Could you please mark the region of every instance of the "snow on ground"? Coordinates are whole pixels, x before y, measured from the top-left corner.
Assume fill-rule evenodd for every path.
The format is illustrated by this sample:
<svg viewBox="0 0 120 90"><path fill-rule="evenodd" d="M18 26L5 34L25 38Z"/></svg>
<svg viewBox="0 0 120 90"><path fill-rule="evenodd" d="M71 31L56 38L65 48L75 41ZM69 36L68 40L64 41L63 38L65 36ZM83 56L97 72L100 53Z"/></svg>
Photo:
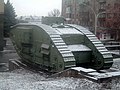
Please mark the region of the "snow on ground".
<svg viewBox="0 0 120 90"><path fill-rule="evenodd" d="M43 74L39 74L28 70L22 69L18 69L16 70L15 70L11 72L0 72L0 90L120 90L120 78L111 79L113 80L111 81L107 80L106 82L102 83L96 83L86 79L72 78L66 77L68 78L63 77L65 78L46 78L46 76L43 72ZM11 53L9 54L5 53L7 54L2 54L0 57L0 61L8 62L7 60L11 58L17 58L19 57L15 54L17 53ZM114 61L113 67L119 69L120 71L120 60L118 59ZM10 49L14 46L9 45L6 48L6 50L12 50ZM11 42L7 43L9 44ZM7 40L9 41L11 40Z"/></svg>
<svg viewBox="0 0 120 90"><path fill-rule="evenodd" d="M117 78L113 80L111 82L103 83L99 83L101 84L93 82L86 79L70 78L66 77L68 78L46 78L45 74L41 75L37 73L32 72L32 71L21 69L17 69L17 70L10 72L0 72L0 90L104 90L102 89L111 90L119 90L120 88L120 82L119 78Z"/></svg>
<svg viewBox="0 0 120 90"><path fill-rule="evenodd" d="M16 70L12 72L8 72L0 73L0 90L66 90L64 89L69 90L77 89L75 88L78 87L79 83L79 78L78 80L77 78L75 83L73 78L60 78L56 79L52 78L45 78L45 76L42 76L36 73L31 72L27 70L19 69L20 70Z"/></svg>

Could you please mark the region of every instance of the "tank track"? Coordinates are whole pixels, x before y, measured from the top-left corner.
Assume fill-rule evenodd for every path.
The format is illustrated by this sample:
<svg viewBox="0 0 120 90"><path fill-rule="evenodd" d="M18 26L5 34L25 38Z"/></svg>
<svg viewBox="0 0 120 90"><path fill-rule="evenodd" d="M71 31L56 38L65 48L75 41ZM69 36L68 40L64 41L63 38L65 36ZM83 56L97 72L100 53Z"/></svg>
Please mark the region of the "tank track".
<svg viewBox="0 0 120 90"><path fill-rule="evenodd" d="M100 69L108 69L112 66L113 62L113 58L112 55L104 46L100 41L93 33L82 27L77 25L68 25L70 26L77 29L77 30L81 32L85 35L87 39L89 39L90 42L89 43L88 47L90 47L93 51L94 59L93 63L94 61L94 66L92 68L99 70Z"/></svg>
<svg viewBox="0 0 120 90"><path fill-rule="evenodd" d="M68 48L64 41L62 39L59 34L55 35L54 34L50 35L50 36L54 44L61 54L64 60L65 66L65 68L67 68L75 66L75 61L74 56L70 50L68 50Z"/></svg>
<svg viewBox="0 0 120 90"><path fill-rule="evenodd" d="M44 30L48 33L51 38L51 39L53 42L55 46L59 51L63 58L64 62L64 68L68 68L76 66L75 58L74 57L73 53L69 50L67 46L59 34L56 34L58 33L54 30L52 29L54 28L49 27L50 28L44 27ZM49 29L51 28L52 30ZM46 28L46 29L45 30L45 28Z"/></svg>

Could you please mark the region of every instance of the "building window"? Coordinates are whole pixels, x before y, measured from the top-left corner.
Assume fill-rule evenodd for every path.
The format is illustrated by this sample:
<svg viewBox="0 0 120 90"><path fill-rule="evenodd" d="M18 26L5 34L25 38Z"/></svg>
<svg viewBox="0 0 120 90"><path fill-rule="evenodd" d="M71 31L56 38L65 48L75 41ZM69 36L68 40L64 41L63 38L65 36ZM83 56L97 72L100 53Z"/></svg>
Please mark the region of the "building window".
<svg viewBox="0 0 120 90"><path fill-rule="evenodd" d="M113 16L113 14L112 13L108 13L107 16L107 18L112 18Z"/></svg>
<svg viewBox="0 0 120 90"><path fill-rule="evenodd" d="M113 36L115 35L111 35L110 38L113 39L114 37Z"/></svg>
<svg viewBox="0 0 120 90"><path fill-rule="evenodd" d="M70 6L69 5L66 9L66 13L71 13L72 11Z"/></svg>
<svg viewBox="0 0 120 90"><path fill-rule="evenodd" d="M101 7L101 9L105 9L105 4L102 4Z"/></svg>
<svg viewBox="0 0 120 90"><path fill-rule="evenodd" d="M104 38L105 40L107 36L105 32L104 34Z"/></svg>

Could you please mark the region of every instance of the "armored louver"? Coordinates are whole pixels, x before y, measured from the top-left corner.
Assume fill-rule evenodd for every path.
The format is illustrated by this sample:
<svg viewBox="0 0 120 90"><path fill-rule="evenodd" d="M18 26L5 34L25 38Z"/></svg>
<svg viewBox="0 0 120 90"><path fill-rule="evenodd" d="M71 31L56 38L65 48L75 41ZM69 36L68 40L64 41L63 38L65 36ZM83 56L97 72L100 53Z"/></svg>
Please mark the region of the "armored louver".
<svg viewBox="0 0 120 90"><path fill-rule="evenodd" d="M41 47L41 53L44 54L49 55L50 51L49 53L49 45L45 44L42 44Z"/></svg>

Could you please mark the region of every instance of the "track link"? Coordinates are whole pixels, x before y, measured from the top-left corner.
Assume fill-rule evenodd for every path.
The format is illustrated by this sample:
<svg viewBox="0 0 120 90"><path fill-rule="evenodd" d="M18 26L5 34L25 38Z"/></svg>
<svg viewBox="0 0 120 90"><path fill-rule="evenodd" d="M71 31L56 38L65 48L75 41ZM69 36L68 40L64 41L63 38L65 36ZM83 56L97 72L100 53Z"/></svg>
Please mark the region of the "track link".
<svg viewBox="0 0 120 90"><path fill-rule="evenodd" d="M51 38L51 39L53 42L55 46L59 51L63 58L64 62L64 68L68 68L76 66L76 63L74 62L76 62L73 54L68 48L67 46L59 34L56 34L58 33L52 30L48 30L51 28L47 29L46 27L45 31L48 33ZM53 29L53 28L52 27L52 29Z"/></svg>
<svg viewBox="0 0 120 90"><path fill-rule="evenodd" d="M68 50L68 48L64 41L62 39L58 33L58 35L54 34L50 35L50 36L54 44L61 54L64 60L65 66L65 68L67 68L75 66L75 61L74 56L70 50Z"/></svg>
<svg viewBox="0 0 120 90"><path fill-rule="evenodd" d="M67 25L77 29L79 31L83 33L88 40L89 42L88 47L92 49L93 51L94 58L95 58L93 62L94 64L93 68L98 69L96 70L103 69L108 69L112 66L113 62L113 59L112 55L104 46L100 41L93 33L82 27L77 25Z"/></svg>

